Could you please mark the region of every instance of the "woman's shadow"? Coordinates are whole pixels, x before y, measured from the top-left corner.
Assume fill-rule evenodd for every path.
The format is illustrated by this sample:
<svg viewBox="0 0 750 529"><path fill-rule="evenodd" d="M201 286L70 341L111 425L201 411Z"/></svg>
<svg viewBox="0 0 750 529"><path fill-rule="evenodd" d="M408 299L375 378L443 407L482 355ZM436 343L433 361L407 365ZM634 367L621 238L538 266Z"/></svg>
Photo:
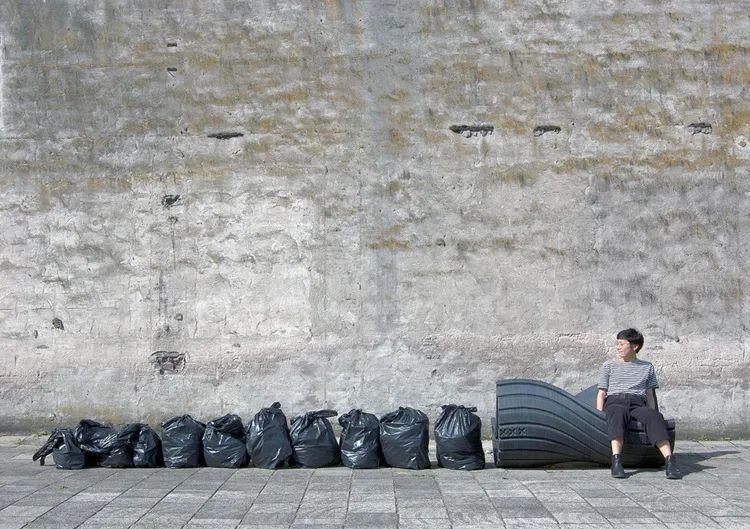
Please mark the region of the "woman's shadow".
<svg viewBox="0 0 750 529"><path fill-rule="evenodd" d="M726 455L739 454L739 450L718 450L710 452L699 452L681 451L676 453L679 471L682 477L708 470L717 468L717 466L713 466L707 463L710 459ZM648 468L626 469L626 478L640 473L651 473L664 472L663 467L659 468Z"/></svg>

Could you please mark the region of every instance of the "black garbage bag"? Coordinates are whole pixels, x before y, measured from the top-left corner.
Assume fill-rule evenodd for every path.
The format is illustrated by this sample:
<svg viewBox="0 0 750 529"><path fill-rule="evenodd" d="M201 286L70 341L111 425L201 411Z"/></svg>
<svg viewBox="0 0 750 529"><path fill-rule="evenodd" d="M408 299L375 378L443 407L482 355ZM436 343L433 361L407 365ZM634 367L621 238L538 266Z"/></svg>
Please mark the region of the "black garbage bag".
<svg viewBox="0 0 750 529"><path fill-rule="evenodd" d="M203 437L203 451L206 465L210 467L237 468L245 465L248 461L245 431L240 417L233 414L228 414L208 422Z"/></svg>
<svg viewBox="0 0 750 529"><path fill-rule="evenodd" d="M380 464L380 447L379 434L380 424L378 418L372 414L363 412L358 409L354 409L339 417L338 421L342 428L340 443L341 460L342 464L350 468L359 469L371 469L378 468Z"/></svg>
<svg viewBox="0 0 750 529"><path fill-rule="evenodd" d="M94 466L100 464L107 456L116 442L118 432L111 425L103 424L93 420L85 419L80 421L74 430L74 434L76 442L81 449L86 453L87 459L87 466Z"/></svg>
<svg viewBox="0 0 750 529"><path fill-rule="evenodd" d="M84 469L87 465L87 460L86 455L76 443L73 429L66 428L64 429L55 429L46 442L32 457L33 461L40 460L40 465L44 465L46 458L51 452L56 468L60 469L73 470Z"/></svg>
<svg viewBox="0 0 750 529"><path fill-rule="evenodd" d="M163 458L161 440L155 431L146 424L141 424L137 439L133 449L133 463L136 468L153 468L163 466Z"/></svg>
<svg viewBox="0 0 750 529"><path fill-rule="evenodd" d="M189 415L183 415L168 420L162 423L162 448L165 466L171 468L201 467L203 462L202 439L205 429L205 424L195 420Z"/></svg>
<svg viewBox="0 0 750 529"><path fill-rule="evenodd" d="M111 449L100 462L100 466L112 468L129 468L134 466L133 462L134 448L142 425L138 424L129 424L124 426L118 434L113 444Z"/></svg>
<svg viewBox="0 0 750 529"><path fill-rule="evenodd" d="M481 419L473 413L478 409L474 407L466 407L452 404L442 406L442 412L435 424L434 432L435 436L438 466L456 470L476 470L485 468L485 455L482 447L481 436Z"/></svg>
<svg viewBox="0 0 750 529"><path fill-rule="evenodd" d="M317 468L336 465L340 460L340 449L328 417L336 416L337 412L333 410L322 410L313 412L309 412L292 420L290 431L293 452L292 459L294 465L309 468Z"/></svg>
<svg viewBox="0 0 750 529"><path fill-rule="evenodd" d="M108 454L116 442L118 432L110 425L106 425L90 419L85 419L80 421L74 432L75 438L78 445L83 451L100 455Z"/></svg>
<svg viewBox="0 0 750 529"><path fill-rule="evenodd" d="M399 407L399 409L383 416L380 421L380 440L385 464L394 467L418 470L430 468L430 464L428 452L429 432L429 419L423 412L407 407Z"/></svg>
<svg viewBox="0 0 750 529"><path fill-rule="evenodd" d="M283 413L279 402L275 402L270 407L261 409L254 417L246 431L247 444L246 445L247 451L254 465L260 468L273 469L282 467L288 464L292 456L292 449L290 435L286 417Z"/></svg>

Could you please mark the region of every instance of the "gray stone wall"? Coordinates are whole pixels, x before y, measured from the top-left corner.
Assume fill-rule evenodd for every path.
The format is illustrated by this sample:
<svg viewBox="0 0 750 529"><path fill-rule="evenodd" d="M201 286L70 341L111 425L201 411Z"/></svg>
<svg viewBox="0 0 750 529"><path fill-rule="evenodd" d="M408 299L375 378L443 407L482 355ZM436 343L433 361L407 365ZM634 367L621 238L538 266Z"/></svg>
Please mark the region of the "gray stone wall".
<svg viewBox="0 0 750 529"><path fill-rule="evenodd" d="M749 431L748 276L750 121L750 1L713 2L387 1L260 1L8 0L0 3L0 401L0 431L45 429L89 417L118 422L159 420L184 411L206 420L231 411L248 419L258 408L280 399L289 416L311 409L361 407L380 414L402 404L421 408L434 419L442 403L476 404L487 428L494 409L494 381L506 377L540 378L575 392L596 382L598 367L613 352L614 332L635 325L647 336L642 357L656 364L664 412L678 419L681 436L747 436Z"/></svg>

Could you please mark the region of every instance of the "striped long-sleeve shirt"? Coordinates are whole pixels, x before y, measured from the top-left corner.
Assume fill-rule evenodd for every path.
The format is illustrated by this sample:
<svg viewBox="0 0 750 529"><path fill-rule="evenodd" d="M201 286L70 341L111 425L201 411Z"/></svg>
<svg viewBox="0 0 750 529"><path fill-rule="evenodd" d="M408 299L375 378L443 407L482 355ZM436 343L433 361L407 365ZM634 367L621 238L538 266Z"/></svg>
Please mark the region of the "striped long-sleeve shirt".
<svg viewBox="0 0 750 529"><path fill-rule="evenodd" d="M607 391L607 395L626 393L641 395L645 397L647 389L659 387L653 365L649 362L638 359L628 362L622 362L614 360L610 360L604 363L600 370L600 375L598 387Z"/></svg>

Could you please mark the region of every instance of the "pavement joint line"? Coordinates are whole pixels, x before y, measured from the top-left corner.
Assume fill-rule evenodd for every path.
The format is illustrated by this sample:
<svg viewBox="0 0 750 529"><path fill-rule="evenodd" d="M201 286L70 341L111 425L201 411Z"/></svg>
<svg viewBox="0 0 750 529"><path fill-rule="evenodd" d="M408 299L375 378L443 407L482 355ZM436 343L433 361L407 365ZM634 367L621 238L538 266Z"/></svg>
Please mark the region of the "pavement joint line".
<svg viewBox="0 0 750 529"><path fill-rule="evenodd" d="M305 487L304 488L301 499L297 502L297 507L295 511L294 516L292 520L296 519L298 513L303 501L313 475L315 471L306 473ZM249 512L256 503L257 498L261 495L271 481L273 476L278 469L274 469L274 472L268 475L266 480L256 496L251 503L249 508L245 515ZM240 524L242 523L240 520Z"/></svg>
<svg viewBox="0 0 750 529"><path fill-rule="evenodd" d="M482 486L481 482L477 480L476 476L472 476L475 482L479 485L483 492L486 500L493 509L498 516L503 522L503 525L505 525L503 518L500 512L497 507L492 500L488 493L488 489Z"/></svg>
<svg viewBox="0 0 750 529"><path fill-rule="evenodd" d="M90 519L97 514L102 510L112 501L118 498L123 495L126 491L147 479L149 476L145 476L139 480L133 485L108 501L99 509L85 520L76 526L76 528L84 524ZM104 478L104 480L108 479L110 477L122 472L126 471L128 469L121 469L118 471L113 472ZM87 490L93 486L97 483L100 483L103 479L95 482L84 490ZM81 494L81 491L75 494Z"/></svg>
<svg viewBox="0 0 750 529"><path fill-rule="evenodd" d="M102 481L107 479L118 472L112 472L107 474L106 474L99 479L95 481L81 491L76 492L75 494L63 502L57 505L51 507L45 512L40 514L33 519L28 522L32 523L47 513L63 503L64 503L82 492ZM64 481L64 480L76 475L77 474L71 473L70 475L62 477L64 478L58 481ZM54 485L56 483L50 483L50 484L37 490L43 490ZM98 512L102 509L108 505L109 501L108 501L96 512ZM85 520L75 527L78 527L87 521ZM35 491L29 494L37 492ZM92 516L96 514L95 512Z"/></svg>
<svg viewBox="0 0 750 529"><path fill-rule="evenodd" d="M190 477L196 474L201 468L196 468L194 471L186 475L184 479L180 481L161 498L157 503L152 506L142 515L135 521L130 525L132 526L137 524L144 517L155 507L161 503L162 499L172 492L180 485ZM160 474L170 469L164 468L160 468L159 471L153 473L148 475L142 480L137 483L141 483L150 477ZM119 497L127 491L124 492L117 497ZM128 490L132 489L134 487L130 487Z"/></svg>
<svg viewBox="0 0 750 529"><path fill-rule="evenodd" d="M345 523L349 513L349 507L352 491L354 479L354 469L351 469L349 476L349 484L347 497L346 508L344 516Z"/></svg>
<svg viewBox="0 0 750 529"><path fill-rule="evenodd" d="M236 467L221 483L211 494L203 503L196 513L204 506L212 500L220 489L222 485L223 485L237 473ZM196 474L200 472L200 468L196 473L192 474L191 476Z"/></svg>

